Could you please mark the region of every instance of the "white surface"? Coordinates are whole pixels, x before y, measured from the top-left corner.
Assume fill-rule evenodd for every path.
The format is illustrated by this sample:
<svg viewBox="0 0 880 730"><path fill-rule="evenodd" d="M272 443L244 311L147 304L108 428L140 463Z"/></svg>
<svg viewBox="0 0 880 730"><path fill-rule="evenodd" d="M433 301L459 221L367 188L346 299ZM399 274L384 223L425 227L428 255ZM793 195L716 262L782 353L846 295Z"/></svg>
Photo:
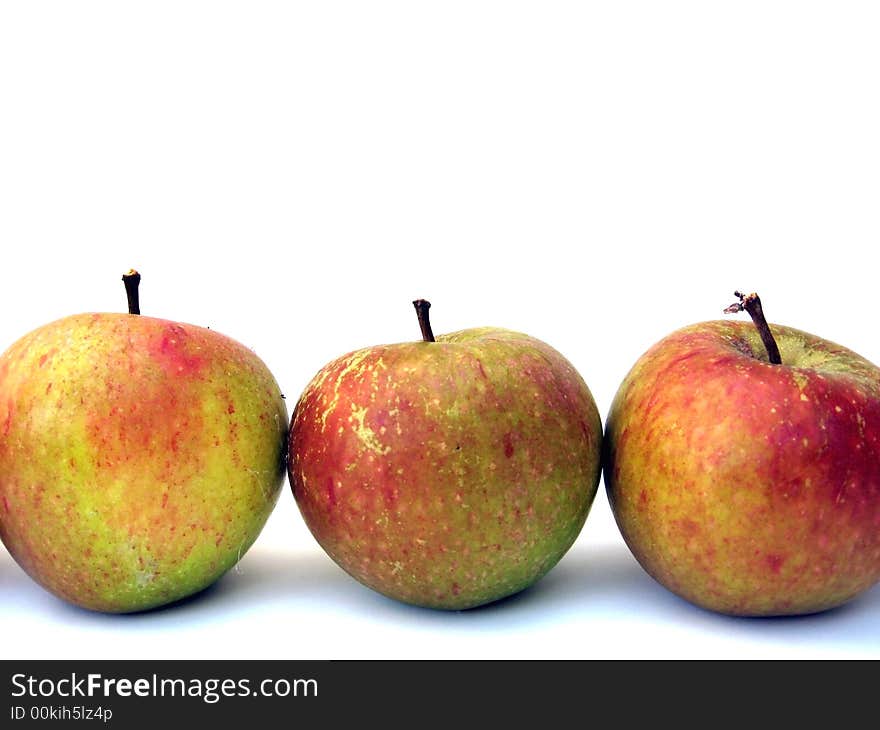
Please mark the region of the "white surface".
<svg viewBox="0 0 880 730"><path fill-rule="evenodd" d="M329 359L359 346L418 338L411 299L430 298L435 332L492 324L529 332L561 350L585 376L604 416L618 383L644 348L680 325L721 316L735 288L758 290L770 319L821 334L880 362L876 309L880 135L880 12L873 3L687 2L189 3L3 3L0 7L0 346L51 319L79 311L124 309L121 271L141 269L143 312L211 326L253 347L274 371L292 406L308 379ZM838 611L795 620L734 620L695 609L657 586L634 562L620 539L601 492L577 545L544 580L521 596L481 610L449 614L400 606L361 587L335 567L310 538L287 488L263 535L237 569L200 597L165 610L129 617L100 616L66 606L34 585L3 551L0 555L0 617L4 657L344 658L349 657L880 657L880 587Z"/></svg>

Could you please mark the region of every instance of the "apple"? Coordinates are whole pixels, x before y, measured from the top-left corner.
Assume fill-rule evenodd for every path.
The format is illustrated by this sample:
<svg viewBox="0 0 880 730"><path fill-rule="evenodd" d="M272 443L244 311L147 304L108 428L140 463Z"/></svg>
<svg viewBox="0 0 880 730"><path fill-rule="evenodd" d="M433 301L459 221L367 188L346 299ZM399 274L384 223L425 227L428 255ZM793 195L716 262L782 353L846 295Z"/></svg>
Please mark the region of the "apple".
<svg viewBox="0 0 880 730"><path fill-rule="evenodd" d="M369 347L342 356L322 368L303 391L292 416L288 465L293 494L308 528L329 556L355 579L388 597L412 604L443 609L465 609L494 601L529 587L557 563L581 532L598 485L602 424L589 388L570 362L550 346L524 334L489 326L433 337L425 300L416 300L423 341Z"/></svg>
<svg viewBox="0 0 880 730"><path fill-rule="evenodd" d="M0 357L0 537L21 567L42 586L70 603L104 612L131 612L152 608L186 597L210 585L234 565L256 538L274 506L284 481L288 415L279 387L263 362L250 349L211 329L128 313L87 313L70 316L45 325L22 337ZM125 276L131 312L138 312L137 271Z"/></svg>
<svg viewBox="0 0 880 730"><path fill-rule="evenodd" d="M733 320L704 322L680 329L655 344L641 357L620 385L607 418L604 448L604 477L610 504L624 540L645 570L666 588L697 605L729 615L760 616L814 613L840 605L871 588L880 580L880 368L845 347L791 327L766 324L758 295L737 293L741 300L724 311L747 310L755 324Z"/></svg>

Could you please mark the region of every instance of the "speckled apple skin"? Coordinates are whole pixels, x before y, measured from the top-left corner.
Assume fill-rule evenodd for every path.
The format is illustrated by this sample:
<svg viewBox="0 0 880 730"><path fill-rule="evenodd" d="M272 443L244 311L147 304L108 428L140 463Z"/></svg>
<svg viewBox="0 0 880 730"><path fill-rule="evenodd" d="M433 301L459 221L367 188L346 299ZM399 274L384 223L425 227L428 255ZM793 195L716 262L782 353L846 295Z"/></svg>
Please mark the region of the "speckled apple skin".
<svg viewBox="0 0 880 730"><path fill-rule="evenodd" d="M751 322L713 321L686 327L663 339L641 357L620 386L606 422L604 477L610 504L625 541L646 571L667 588L699 606L727 614L757 616L812 613L839 606L880 581L880 369L846 348L793 328L771 325L784 364L772 365Z"/></svg>
<svg viewBox="0 0 880 730"><path fill-rule="evenodd" d="M588 386L568 361L544 342L503 329L479 328L437 337L437 341L378 346L348 354L325 366L305 389L293 413L290 441L289 478L302 515L319 544L347 573L384 595L415 605L446 609L466 609L511 595L534 583L562 558L582 529L598 486L601 439L601 421Z"/></svg>
<svg viewBox="0 0 880 730"><path fill-rule="evenodd" d="M288 415L277 384L263 362L249 349L216 331L149 317L97 313L76 315L43 326L14 343L0 358L0 537L22 569L51 592L78 606L105 612L130 612L152 608L190 595L210 585L236 562L257 537L274 505L284 481Z"/></svg>

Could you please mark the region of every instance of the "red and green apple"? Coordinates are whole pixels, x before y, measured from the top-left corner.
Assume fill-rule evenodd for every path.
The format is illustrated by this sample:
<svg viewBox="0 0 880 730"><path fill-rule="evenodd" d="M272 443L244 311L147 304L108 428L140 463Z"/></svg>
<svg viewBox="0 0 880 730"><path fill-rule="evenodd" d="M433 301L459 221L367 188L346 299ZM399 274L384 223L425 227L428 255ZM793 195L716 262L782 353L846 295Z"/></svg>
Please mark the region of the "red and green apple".
<svg viewBox="0 0 880 730"><path fill-rule="evenodd" d="M841 605L880 582L880 369L854 351L792 327L766 324L758 296L737 294L741 300L725 311L747 310L754 321L711 321L688 326L659 341L638 360L620 386L607 417L604 450L604 478L611 507L625 541L646 571L671 591L700 606L728 614L757 616L813 613Z"/></svg>
<svg viewBox="0 0 880 730"><path fill-rule="evenodd" d="M0 536L14 558L29 575L54 594L81 607L108 612L133 612L172 602L207 587L232 567L255 540L275 504L284 480L288 417L282 394L269 370L253 351L214 330L138 314L137 271L125 275L130 313L90 313L73 315L42 326L21 338L0 357Z"/></svg>
<svg viewBox="0 0 880 730"><path fill-rule="evenodd" d="M290 437L289 476L296 501L311 532L330 557L357 580L383 594L403 602L442 609L464 609L495 601L532 585L561 559L582 530L598 485L602 425L590 389L569 361L543 341L509 330L484 327L434 337L427 314L429 303L419 299L416 304L423 340L370 347L343 356L326 365L306 387L293 412Z"/></svg>

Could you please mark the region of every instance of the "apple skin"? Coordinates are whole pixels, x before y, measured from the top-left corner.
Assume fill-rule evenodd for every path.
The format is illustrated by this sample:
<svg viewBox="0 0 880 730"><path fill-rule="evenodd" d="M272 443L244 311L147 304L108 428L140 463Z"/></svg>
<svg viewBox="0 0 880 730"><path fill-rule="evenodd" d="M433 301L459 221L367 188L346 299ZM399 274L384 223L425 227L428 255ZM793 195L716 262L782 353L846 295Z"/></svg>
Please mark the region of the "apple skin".
<svg viewBox="0 0 880 730"><path fill-rule="evenodd" d="M274 506L284 481L288 413L277 384L263 362L249 349L216 331L160 319L126 314L98 313L71 316L38 328L11 346L0 358L0 536L14 558L31 577L54 594L74 604L101 612L134 612L172 602L207 587L233 566L256 538Z"/></svg>
<svg viewBox="0 0 880 730"><path fill-rule="evenodd" d="M442 609L465 609L497 600L530 586L556 564L581 532L598 485L602 434L600 417L589 389L574 367L559 353L539 340L504 329L480 328L439 336L436 342L418 342L370 347L346 355L326 365L305 389L293 413L290 437L289 477L298 506L313 535L331 558L358 581L389 597L411 604Z"/></svg>
<svg viewBox="0 0 880 730"><path fill-rule="evenodd" d="M611 507L625 541L646 572L670 590L697 605L729 615L762 616L813 613L841 605L880 581L880 368L842 346L789 327L770 325L784 364L771 365L755 327L745 321L712 321L686 327L659 341L640 358L619 387L607 419L604 446L604 478Z"/></svg>

